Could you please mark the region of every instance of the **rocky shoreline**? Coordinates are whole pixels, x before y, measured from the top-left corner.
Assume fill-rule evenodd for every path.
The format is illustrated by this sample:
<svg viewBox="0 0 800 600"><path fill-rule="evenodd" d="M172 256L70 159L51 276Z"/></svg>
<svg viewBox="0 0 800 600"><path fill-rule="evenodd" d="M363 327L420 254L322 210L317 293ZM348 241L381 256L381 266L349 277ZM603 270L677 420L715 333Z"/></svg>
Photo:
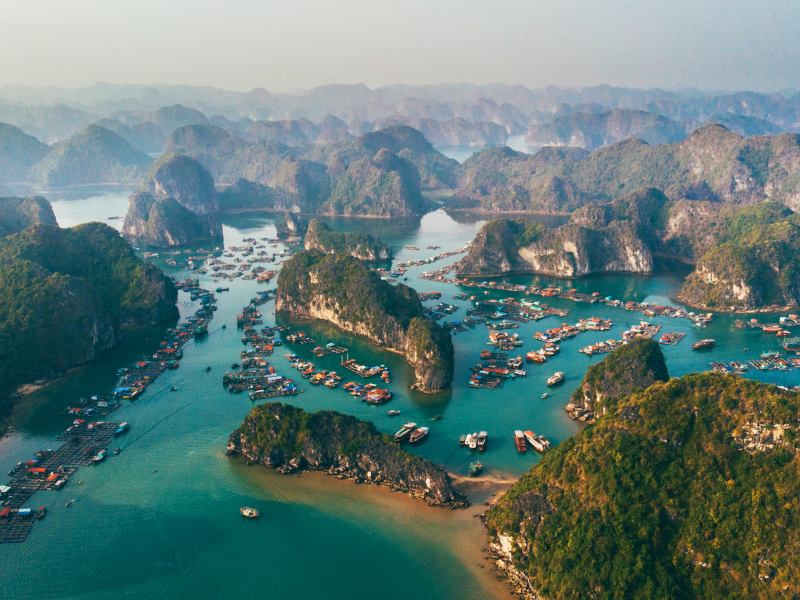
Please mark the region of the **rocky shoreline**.
<svg viewBox="0 0 800 600"><path fill-rule="evenodd" d="M456 490L450 477L444 469L427 460L405 451L388 436L379 433L372 424L332 411L308 413L296 407L279 403L268 403L254 408L241 426L230 434L226 453L249 464L261 464L282 474L298 473L305 470L322 472L330 476L360 483L379 485L423 501L429 505L457 509L469 507L469 503L464 495Z"/></svg>

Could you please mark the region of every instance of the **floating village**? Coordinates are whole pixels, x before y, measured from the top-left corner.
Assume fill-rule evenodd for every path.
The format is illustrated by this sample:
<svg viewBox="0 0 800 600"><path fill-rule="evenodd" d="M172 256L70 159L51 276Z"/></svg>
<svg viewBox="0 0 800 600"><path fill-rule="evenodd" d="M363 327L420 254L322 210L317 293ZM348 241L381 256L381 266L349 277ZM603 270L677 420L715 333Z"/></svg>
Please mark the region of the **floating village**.
<svg viewBox="0 0 800 600"><path fill-rule="evenodd" d="M451 277L452 265L420 275L425 279L460 288L453 300L467 303L463 317L457 318L462 306L442 301L442 291L419 291L426 315L456 334L482 326L487 332L485 346L475 349L477 360L467 370L468 387L493 391L528 375L529 368L538 368L562 353L562 343L590 332L607 332L615 326L611 319L594 316L568 322L569 310L545 303L554 299L611 307L653 318L683 319L700 328L710 325L712 313L697 313L678 307L631 301L559 287L514 284L498 280L478 281ZM110 420L113 414L125 402L134 402L165 371L179 368L186 342L208 336L217 301L215 295L229 291L223 284L211 291L200 287L198 279L190 277L175 284L196 306L193 314L168 331L152 354L117 370L118 381L114 390L74 401L62 412L73 420L57 440L60 446L40 450L11 469L7 485L0 485L0 543L24 541L35 523L46 516L48 508L32 498L36 492L57 492L82 483L78 469L104 463L110 457L123 451L130 426L126 422ZM246 393L252 402L303 394L300 382L348 395L370 405L384 405L392 400L390 367L383 364L366 364L343 346L332 342L318 341L300 329L266 324L261 307L274 299L274 289L257 292L235 318L243 349L221 378L224 388L232 394ZM146 252L144 258L164 260L167 265L210 277L216 282L240 279L268 283L275 278L279 264L300 245L267 238L244 238L242 245L219 249L175 250L166 257ZM763 371L800 369L800 337L793 336L792 329L800 326L800 316L791 313L773 322L736 320L735 328L779 337L784 353L773 351L742 361L708 363L713 371L742 374L752 369ZM660 325L644 320L627 327L620 335L573 349L589 357L610 352L638 338L651 338L666 346L679 345L686 333L662 330ZM465 253L468 246L424 258L398 262L389 269L375 269L387 282L403 280L409 268L427 265ZM517 453L546 452L552 443L544 436L528 429L518 429L508 432ZM398 443L416 445L430 436L431 427L407 421L392 436ZM453 443L471 452L482 454L489 444L489 432L480 430L463 434ZM271 360L279 347L298 349L282 354L291 369L297 371L297 379L277 372ZM517 331L523 324L558 318L560 324L538 329L528 340ZM561 386L566 378L562 371L554 371L546 379L547 389ZM337 369L321 368L314 361L333 356L338 357ZM469 463L469 476L481 476L485 466L477 458ZM715 347L714 339L696 341L691 349L699 351ZM58 501L69 507L74 502L65 491ZM491 296L499 292L513 294L503 299ZM402 414L397 408L386 411L392 417ZM543 390L541 399L547 398L550 392Z"/></svg>

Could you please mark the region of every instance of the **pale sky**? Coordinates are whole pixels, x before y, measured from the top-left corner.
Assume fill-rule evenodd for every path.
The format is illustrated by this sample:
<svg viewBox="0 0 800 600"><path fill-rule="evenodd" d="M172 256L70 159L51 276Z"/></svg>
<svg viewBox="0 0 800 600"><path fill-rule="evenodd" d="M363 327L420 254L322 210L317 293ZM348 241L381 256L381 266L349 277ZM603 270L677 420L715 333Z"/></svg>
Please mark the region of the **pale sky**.
<svg viewBox="0 0 800 600"><path fill-rule="evenodd" d="M608 84L641 87L772 90L797 87L800 80L800 0L225 0L0 0L0 84L82 86L97 82L203 84L241 90L261 87L280 92L329 83L364 83L372 87L391 83L488 82L520 83L533 87Z"/></svg>

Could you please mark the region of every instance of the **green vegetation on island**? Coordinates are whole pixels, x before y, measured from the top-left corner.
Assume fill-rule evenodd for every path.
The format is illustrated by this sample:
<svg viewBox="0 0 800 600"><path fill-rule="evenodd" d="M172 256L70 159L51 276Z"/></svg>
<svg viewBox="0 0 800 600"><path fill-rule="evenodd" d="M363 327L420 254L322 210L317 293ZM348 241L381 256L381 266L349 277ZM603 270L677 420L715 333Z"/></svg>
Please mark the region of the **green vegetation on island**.
<svg viewBox="0 0 800 600"><path fill-rule="evenodd" d="M800 408L799 394L734 376L700 373L653 385L620 401L608 414L550 452L488 511L487 522L495 550L513 578L527 582L543 597L555 599L592 598L653 598L754 599L791 598L800 594L797 554L800 542L798 455Z"/></svg>
<svg viewBox="0 0 800 600"><path fill-rule="evenodd" d="M316 250L328 254L337 253L348 254L361 260L372 261L391 261L392 255L391 249L379 239L369 234L350 232L335 232L324 222L316 218L310 221L305 234L304 245L306 250Z"/></svg>
<svg viewBox="0 0 800 600"><path fill-rule="evenodd" d="M231 434L228 441L228 453L250 462L277 469L284 473L307 469L326 472L332 475L385 486L421 499L432 505L460 508L468 505L466 499L455 489L445 470L425 459L405 451L389 436L378 431L373 424L334 411L306 412L299 408L281 403L269 403L252 408L240 427Z"/></svg>
<svg viewBox="0 0 800 600"><path fill-rule="evenodd" d="M440 327L437 323L413 324L415 319L425 320L422 305L415 290L403 284L392 285L384 281L362 261L345 254L326 254L314 250L299 252L285 262L278 277L276 311L292 318L321 320L329 322L347 332L365 337L378 344L403 354L414 368L416 377L416 387L422 391L436 391L449 385L453 375L453 348L449 332L439 332Z"/></svg>
<svg viewBox="0 0 800 600"><path fill-rule="evenodd" d="M0 239L0 389L0 421L6 417L12 405L12 391L20 384L56 375L67 369L89 361L118 343L126 332L177 318L176 291L172 283L157 267L142 262L114 229L98 222L65 229L40 225Z"/></svg>
<svg viewBox="0 0 800 600"><path fill-rule="evenodd" d="M618 401L631 394L642 390L656 382L669 380L668 370L659 344L651 339L638 339L622 346L588 369L579 388L574 391L568 404L565 408L570 416L585 422L594 422L595 418L614 411Z"/></svg>

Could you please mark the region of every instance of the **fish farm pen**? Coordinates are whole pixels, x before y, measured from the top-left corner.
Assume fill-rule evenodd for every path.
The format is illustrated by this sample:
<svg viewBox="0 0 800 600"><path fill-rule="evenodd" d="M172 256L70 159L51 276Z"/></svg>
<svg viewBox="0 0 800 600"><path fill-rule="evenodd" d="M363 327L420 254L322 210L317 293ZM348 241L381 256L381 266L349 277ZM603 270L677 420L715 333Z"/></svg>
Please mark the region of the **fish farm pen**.
<svg viewBox="0 0 800 600"><path fill-rule="evenodd" d="M71 425L55 439L64 442L59 448L37 451L32 459L17 464L9 473L10 480L7 485L0 485L0 543L24 542L35 522L45 517L47 507L31 508L25 506L37 491L56 491L62 489L79 467L99 464L106 459L109 446L114 438L128 431L128 423L99 420L110 414L121 406L121 399L135 400L157 377L168 369L178 368L182 353L181 348L191 339L207 334L207 327L216 307L213 293L198 287L195 281L188 281L175 284L178 288L190 294L192 300L198 300L201 306L193 315L173 329L168 330L165 338L149 360L139 361L116 372L121 377L111 399L95 396L81 400L59 413L75 417Z"/></svg>

